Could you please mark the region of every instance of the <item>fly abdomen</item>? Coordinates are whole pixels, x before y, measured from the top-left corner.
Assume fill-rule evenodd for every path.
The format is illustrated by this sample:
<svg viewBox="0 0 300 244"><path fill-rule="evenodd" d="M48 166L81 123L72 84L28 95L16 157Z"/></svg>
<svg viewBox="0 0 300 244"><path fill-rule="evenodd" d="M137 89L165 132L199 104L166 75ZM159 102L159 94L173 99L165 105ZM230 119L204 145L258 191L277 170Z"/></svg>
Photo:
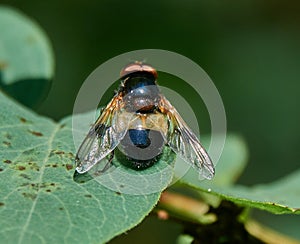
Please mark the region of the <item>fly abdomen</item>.
<svg viewBox="0 0 300 244"><path fill-rule="evenodd" d="M149 129L137 130L139 129L130 129L129 132L129 136L131 140L132 143L139 148L143 148L142 149L146 148L151 145L151 140L149 138Z"/></svg>
<svg viewBox="0 0 300 244"><path fill-rule="evenodd" d="M161 154L163 150L164 144L164 140L162 136L161 132L155 130L145 129L129 129L123 139L120 143L118 147L123 154L131 161L131 167L138 169L142 169L147 168L154 164L157 160L157 159Z"/></svg>

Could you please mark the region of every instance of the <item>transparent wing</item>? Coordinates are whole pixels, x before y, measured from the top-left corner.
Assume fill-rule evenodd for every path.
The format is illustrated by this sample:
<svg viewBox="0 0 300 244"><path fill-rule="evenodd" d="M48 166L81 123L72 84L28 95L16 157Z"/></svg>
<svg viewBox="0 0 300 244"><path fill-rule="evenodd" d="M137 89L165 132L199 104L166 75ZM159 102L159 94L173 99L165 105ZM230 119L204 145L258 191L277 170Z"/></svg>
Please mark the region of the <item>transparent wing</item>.
<svg viewBox="0 0 300 244"><path fill-rule="evenodd" d="M111 153L123 138L125 135L129 124L131 120L131 114L124 111L123 106L122 99L120 95L116 95L106 107L101 114L95 123L91 128L88 133L88 134L82 143L77 153L75 163L76 161L76 169L78 173L84 173L86 172L97 163L102 165L98 165L97 169L102 167L103 171L108 167L106 163L110 163L110 161L105 159L109 153Z"/></svg>
<svg viewBox="0 0 300 244"><path fill-rule="evenodd" d="M188 163L193 167L204 177L211 180L215 172L213 164L208 154L201 144L199 140L196 136L190 129L177 111L163 95L161 101L160 108L161 112L167 115L169 120L168 129L166 134L165 139L167 143L174 152L178 154Z"/></svg>

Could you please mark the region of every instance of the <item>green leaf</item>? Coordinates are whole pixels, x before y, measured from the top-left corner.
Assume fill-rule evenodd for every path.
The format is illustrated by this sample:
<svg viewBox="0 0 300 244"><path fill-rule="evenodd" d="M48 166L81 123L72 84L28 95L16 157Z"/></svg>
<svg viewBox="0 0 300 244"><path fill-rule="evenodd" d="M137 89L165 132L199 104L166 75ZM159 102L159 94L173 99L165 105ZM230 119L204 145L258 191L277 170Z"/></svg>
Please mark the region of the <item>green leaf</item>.
<svg viewBox="0 0 300 244"><path fill-rule="evenodd" d="M183 234L184 235L180 235L177 240L177 244L190 244L192 243L194 239L193 237L189 235Z"/></svg>
<svg viewBox="0 0 300 244"><path fill-rule="evenodd" d="M257 185L252 187L248 187L239 185L231 185L232 180L239 174L244 166L245 159L247 154L243 143L240 138L229 136L227 139L221 159L216 168L216 178L211 181L199 181L197 173L191 169L188 173L180 182L184 184L192 187L202 192L211 193L222 198L244 206L257 208L278 214L293 213L300 214L300 200L299 196L300 190L300 170L297 171L273 183ZM225 180L227 176L229 179Z"/></svg>
<svg viewBox="0 0 300 244"><path fill-rule="evenodd" d="M39 26L39 25L18 11L9 7L0 6L0 27L1 31L0 42L0 56L2 75L3 75L2 79L5 84L10 84L18 80L26 78L43 78L50 79L53 75L54 62L53 55L50 43L43 30Z"/></svg>
<svg viewBox="0 0 300 244"><path fill-rule="evenodd" d="M20 12L10 7L0 6L0 27L1 31L0 40L0 84L2 88L12 96L29 106L34 105L44 97L50 88L50 80L52 79L54 72L54 59L52 49L49 41L43 30L39 26L39 25Z"/></svg>
<svg viewBox="0 0 300 244"><path fill-rule="evenodd" d="M211 183L215 185L221 186L230 185L234 183L239 177L242 173L247 164L248 158L248 150L246 145L242 137L237 135L232 134L228 134L227 136L225 145L221 156L219 162L216 167L216 176L212 179Z"/></svg>
<svg viewBox="0 0 300 244"><path fill-rule="evenodd" d="M0 123L0 219L1 230L0 238L3 243L99 243L106 242L115 236L137 225L150 212L157 202L161 192L156 192L148 194L127 194L109 189L100 183L94 178L83 183L78 183L73 180L74 169L73 165L75 148L73 143L71 118L67 118L58 124L47 118L39 116L15 103L0 92L0 114L1 118ZM171 175L160 175L164 182L163 187L167 186L171 179ZM124 189L131 181L127 178L128 183L124 180ZM172 161L175 156L169 155Z"/></svg>

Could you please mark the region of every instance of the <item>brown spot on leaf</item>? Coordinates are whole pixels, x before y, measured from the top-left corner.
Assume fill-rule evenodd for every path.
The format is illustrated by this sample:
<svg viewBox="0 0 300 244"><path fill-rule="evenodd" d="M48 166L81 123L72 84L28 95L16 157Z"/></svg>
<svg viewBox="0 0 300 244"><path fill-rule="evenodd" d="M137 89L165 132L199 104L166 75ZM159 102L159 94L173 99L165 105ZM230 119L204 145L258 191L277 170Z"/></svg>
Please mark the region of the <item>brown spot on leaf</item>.
<svg viewBox="0 0 300 244"><path fill-rule="evenodd" d="M59 210L64 210L64 208L62 207L60 207Z"/></svg>
<svg viewBox="0 0 300 244"><path fill-rule="evenodd" d="M51 186L55 186L55 183L50 183Z"/></svg>
<svg viewBox="0 0 300 244"><path fill-rule="evenodd" d="M57 167L57 164L53 164L52 167L55 168Z"/></svg>
<svg viewBox="0 0 300 244"><path fill-rule="evenodd" d="M0 172L4 171L2 170L4 169L0 168Z"/></svg>
<svg viewBox="0 0 300 244"><path fill-rule="evenodd" d="M0 207L6 205L2 202L0 202Z"/></svg>
<svg viewBox="0 0 300 244"><path fill-rule="evenodd" d="M58 155L65 154L65 152L63 151L55 151L54 153Z"/></svg>
<svg viewBox="0 0 300 244"><path fill-rule="evenodd" d="M4 163L9 164L13 163L11 162L13 161L6 159L8 160L4 160Z"/></svg>
<svg viewBox="0 0 300 244"><path fill-rule="evenodd" d="M92 198L92 195L88 194L85 194L87 195L83 195L88 198Z"/></svg>
<svg viewBox="0 0 300 244"><path fill-rule="evenodd" d="M30 133L36 136L40 136L39 137L44 135L40 132L29 130L28 130Z"/></svg>
<svg viewBox="0 0 300 244"><path fill-rule="evenodd" d="M121 192L114 192L118 195L121 195Z"/></svg>
<svg viewBox="0 0 300 244"><path fill-rule="evenodd" d="M3 144L7 146L8 147L12 146L11 145L11 143L7 141L3 141Z"/></svg>
<svg viewBox="0 0 300 244"><path fill-rule="evenodd" d="M51 189L46 189L46 192L51 192Z"/></svg>
<svg viewBox="0 0 300 244"><path fill-rule="evenodd" d="M22 123L26 123L27 121L25 118L21 117L19 118Z"/></svg>
<svg viewBox="0 0 300 244"><path fill-rule="evenodd" d="M66 164L66 169L69 170L73 169L73 165L71 164Z"/></svg>
<svg viewBox="0 0 300 244"><path fill-rule="evenodd" d="M17 167L17 169L22 171L26 169L26 167L25 166L21 166L21 165Z"/></svg>

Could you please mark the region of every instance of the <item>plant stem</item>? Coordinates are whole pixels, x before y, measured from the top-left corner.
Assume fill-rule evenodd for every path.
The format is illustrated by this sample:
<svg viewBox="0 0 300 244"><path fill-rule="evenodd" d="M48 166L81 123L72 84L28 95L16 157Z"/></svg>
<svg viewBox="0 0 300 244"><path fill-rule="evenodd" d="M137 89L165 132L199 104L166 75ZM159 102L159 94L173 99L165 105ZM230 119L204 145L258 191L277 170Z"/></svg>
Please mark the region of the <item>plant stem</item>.
<svg viewBox="0 0 300 244"><path fill-rule="evenodd" d="M263 242L260 243L285 244L300 244L300 242L264 226L253 220L243 218L244 222L242 223L238 220L242 219L237 217L243 212L241 208L230 202L227 204L223 200L223 206L220 205L217 209L213 209L206 203L181 194L167 191L162 193L158 207L156 209L158 216L164 216L160 219L168 219L180 222L185 226L196 228L201 227L208 230L211 226L214 230L217 225L217 222L223 221L224 225L224 215L225 217L225 222L228 221L227 224L233 221L240 222L237 226L242 225L245 232ZM224 213L232 210L232 214Z"/></svg>
<svg viewBox="0 0 300 244"><path fill-rule="evenodd" d="M216 217L214 214L208 213L210 206L204 202L176 193L168 192L170 191L166 191L162 193L159 204L159 208L162 208L175 217L178 217L179 219L183 219L187 221L198 223L210 223L215 221Z"/></svg>
<svg viewBox="0 0 300 244"><path fill-rule="evenodd" d="M262 225L254 220L249 220L245 223L245 227L248 232L252 235L267 243L278 244L300 244L300 241L298 241L292 238L280 233L273 230L272 229Z"/></svg>

